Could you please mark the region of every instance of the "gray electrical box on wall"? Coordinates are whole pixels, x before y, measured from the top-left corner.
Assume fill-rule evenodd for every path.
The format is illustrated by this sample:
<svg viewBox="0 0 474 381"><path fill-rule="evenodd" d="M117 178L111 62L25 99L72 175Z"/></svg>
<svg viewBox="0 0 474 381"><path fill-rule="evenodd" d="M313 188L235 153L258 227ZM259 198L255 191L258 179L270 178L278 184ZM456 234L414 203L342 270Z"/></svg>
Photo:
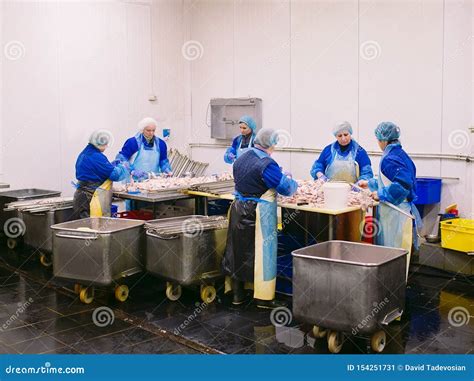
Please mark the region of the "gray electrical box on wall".
<svg viewBox="0 0 474 381"><path fill-rule="evenodd" d="M247 115L253 117L257 125L257 132L262 126L262 99L258 98L216 98L210 100L211 116L211 138L227 140L231 139L240 134L238 123L240 117Z"/></svg>

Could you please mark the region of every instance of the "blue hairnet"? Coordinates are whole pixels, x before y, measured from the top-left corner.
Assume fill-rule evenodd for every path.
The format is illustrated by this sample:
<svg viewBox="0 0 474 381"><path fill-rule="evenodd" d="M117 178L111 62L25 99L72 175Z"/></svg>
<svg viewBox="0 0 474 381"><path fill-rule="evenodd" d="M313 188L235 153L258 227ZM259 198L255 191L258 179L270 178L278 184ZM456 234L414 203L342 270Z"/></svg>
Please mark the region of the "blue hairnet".
<svg viewBox="0 0 474 381"><path fill-rule="evenodd" d="M376 138L380 141L388 141L397 140L400 136L400 128L393 123L391 122L382 122L376 127L375 132L375 134Z"/></svg>
<svg viewBox="0 0 474 381"><path fill-rule="evenodd" d="M91 135L88 142L96 147L105 146L110 144L112 140L112 135L110 131L102 129L101 129L94 131Z"/></svg>
<svg viewBox="0 0 474 381"><path fill-rule="evenodd" d="M348 131L351 135L353 134L353 130L351 125L348 121L344 121L339 123L334 126L333 131L334 136L336 136L340 133L344 131Z"/></svg>
<svg viewBox="0 0 474 381"><path fill-rule="evenodd" d="M264 129L259 130L255 138L254 143L266 149L276 145L278 144L278 137L279 139L278 133L276 130L268 128L264 128Z"/></svg>
<svg viewBox="0 0 474 381"><path fill-rule="evenodd" d="M256 123L252 117L245 115L246 116L242 116L239 120L239 123L244 123L253 131L251 132L255 132L257 126Z"/></svg>

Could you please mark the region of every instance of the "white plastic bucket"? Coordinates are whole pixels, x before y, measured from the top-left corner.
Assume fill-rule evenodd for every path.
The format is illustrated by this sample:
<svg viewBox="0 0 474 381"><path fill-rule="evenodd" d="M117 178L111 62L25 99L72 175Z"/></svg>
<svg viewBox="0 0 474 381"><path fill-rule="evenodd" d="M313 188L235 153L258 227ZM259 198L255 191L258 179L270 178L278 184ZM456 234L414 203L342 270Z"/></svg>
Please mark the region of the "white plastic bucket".
<svg viewBox="0 0 474 381"><path fill-rule="evenodd" d="M323 186L325 205L326 209L342 209L347 207L348 198L351 188L351 187L348 183L340 182L326 182Z"/></svg>

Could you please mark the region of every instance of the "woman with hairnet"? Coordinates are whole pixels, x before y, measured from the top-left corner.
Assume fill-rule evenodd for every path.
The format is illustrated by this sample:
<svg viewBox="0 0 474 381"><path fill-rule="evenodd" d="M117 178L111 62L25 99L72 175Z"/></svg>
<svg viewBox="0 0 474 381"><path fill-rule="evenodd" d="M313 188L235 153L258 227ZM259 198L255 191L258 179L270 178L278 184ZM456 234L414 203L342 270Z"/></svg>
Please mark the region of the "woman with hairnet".
<svg viewBox="0 0 474 381"><path fill-rule="evenodd" d="M71 219L80 219L90 217L95 217L110 216L110 211L112 200L112 182L124 180L129 174L129 168L128 164L111 164L107 158L103 153L106 149L110 141L111 137L110 132L103 130L98 130L93 132L85 149L80 153L76 162L76 176L78 183L73 200L73 215Z"/></svg>
<svg viewBox="0 0 474 381"><path fill-rule="evenodd" d="M255 132L256 128L256 124L253 118L249 116L242 116L239 120L239 125L241 134L233 139L232 146L227 149L224 156L224 161L229 164L233 164L235 160L239 157L246 151L254 146Z"/></svg>
<svg viewBox="0 0 474 381"><path fill-rule="evenodd" d="M407 276L413 242L417 248L417 240L416 227L421 225L421 219L417 209L414 204L416 197L416 168L412 160L403 149L399 140L400 134L400 128L391 122L381 122L374 131L380 148L383 152L380 163L378 179L371 179L368 184L369 188L372 192L372 197L380 203L377 209L377 218L379 225L379 232L375 239L377 245L401 248L408 250L407 263ZM414 216L414 221L386 203L393 204L405 212Z"/></svg>
<svg viewBox="0 0 474 381"><path fill-rule="evenodd" d="M345 181L351 183L357 183L362 187L367 187L368 180L373 177L370 158L367 153L352 137L353 130L349 122L345 121L336 125L332 131L337 141L325 147L319 157L314 163L311 170L311 175L315 180L320 179L324 181L331 180Z"/></svg>
<svg viewBox="0 0 474 381"><path fill-rule="evenodd" d="M155 136L155 131L157 127L157 123L155 119L148 117L141 120L138 124L139 131L134 137L128 138L116 158L121 162L129 162L131 167L131 174L134 180L143 180L148 178L149 173L172 175L172 171L167 156L167 145L163 140Z"/></svg>
<svg viewBox="0 0 474 381"><path fill-rule="evenodd" d="M255 137L255 147L251 148L237 159L233 166L233 172L235 184L235 200L231 206L229 214L229 226L226 249L222 265L224 272L227 276L226 283L226 290L233 289L233 304L238 305L245 301L244 283L253 281L254 289L254 298L258 306L264 308L274 308L280 305L275 299L277 248L277 208L276 197L277 193L288 196L296 192L297 184L289 175L282 173L280 167L271 157L278 140L278 134L272 129L261 129Z"/></svg>

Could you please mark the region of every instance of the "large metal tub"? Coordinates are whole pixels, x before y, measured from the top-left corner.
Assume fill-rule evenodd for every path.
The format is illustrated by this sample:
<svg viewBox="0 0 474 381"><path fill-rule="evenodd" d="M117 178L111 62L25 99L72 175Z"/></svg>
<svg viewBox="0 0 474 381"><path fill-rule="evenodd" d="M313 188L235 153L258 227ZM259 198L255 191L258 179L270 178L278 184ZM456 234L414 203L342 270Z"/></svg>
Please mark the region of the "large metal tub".
<svg viewBox="0 0 474 381"><path fill-rule="evenodd" d="M3 234L3 228L6 221L10 218L18 217L18 213L15 211L4 211L5 205L12 202L18 201L43 198L60 196L62 192L58 191L30 188L32 189L25 189L11 190L3 192L0 192L0 214L1 234Z"/></svg>
<svg viewBox="0 0 474 381"><path fill-rule="evenodd" d="M52 253L53 249L52 234L51 226L57 224L69 221L73 213L73 207L65 207L67 208L54 209L42 212L20 211L19 213L21 218L25 224L25 232L23 238L25 244L34 248L38 249L42 252L47 253Z"/></svg>
<svg viewBox="0 0 474 381"><path fill-rule="evenodd" d="M173 282L183 285L199 284L202 280L215 278L221 276L220 267L226 244L227 230L227 220L222 217L210 217L197 215L179 217L149 221L145 224L146 234L146 270L153 274Z"/></svg>
<svg viewBox="0 0 474 381"><path fill-rule="evenodd" d="M91 285L110 285L115 281L142 271L143 265L141 253L143 248L143 221L102 217L98 218L90 218L57 224L52 226L53 232L53 270L56 277L73 280Z"/></svg>
<svg viewBox="0 0 474 381"><path fill-rule="evenodd" d="M402 314L404 308L406 279L406 250L342 241L329 241L293 251L293 314L299 320L336 331L349 332L366 335L371 333L394 320Z"/></svg>

